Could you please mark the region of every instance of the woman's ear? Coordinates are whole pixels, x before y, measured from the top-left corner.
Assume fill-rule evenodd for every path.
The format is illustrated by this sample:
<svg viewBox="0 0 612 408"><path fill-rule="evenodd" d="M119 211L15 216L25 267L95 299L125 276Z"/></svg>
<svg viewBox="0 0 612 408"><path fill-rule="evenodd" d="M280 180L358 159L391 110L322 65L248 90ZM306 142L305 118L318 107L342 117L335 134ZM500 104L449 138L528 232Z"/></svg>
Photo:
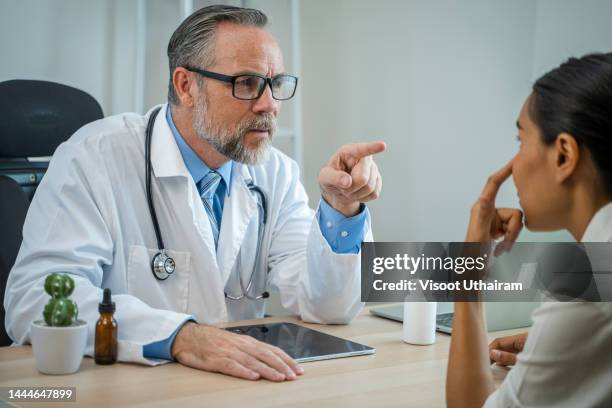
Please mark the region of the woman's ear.
<svg viewBox="0 0 612 408"><path fill-rule="evenodd" d="M556 163L555 178L558 183L562 183L568 179L577 169L580 157L580 150L576 139L571 135L567 133L560 133L555 140L555 155Z"/></svg>

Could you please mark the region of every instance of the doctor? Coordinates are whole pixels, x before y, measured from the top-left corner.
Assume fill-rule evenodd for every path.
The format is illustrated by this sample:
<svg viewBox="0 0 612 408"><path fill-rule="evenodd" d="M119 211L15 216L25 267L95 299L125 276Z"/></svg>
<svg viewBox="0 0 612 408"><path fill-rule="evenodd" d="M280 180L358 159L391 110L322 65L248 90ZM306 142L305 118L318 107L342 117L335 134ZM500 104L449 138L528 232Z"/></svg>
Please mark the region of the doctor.
<svg viewBox="0 0 612 408"><path fill-rule="evenodd" d="M28 343L30 322L40 317L47 299L42 283L49 272L69 272L76 282L74 298L90 328L86 353L92 356L97 308L104 286L113 289L119 327L119 360L155 365L173 359L187 366L249 379L292 380L303 372L296 362L278 348L210 326L222 322L263 317L265 300L271 287L279 290L282 304L308 322L347 323L360 312L360 243L371 238L369 215L363 203L378 198L382 180L371 155L385 150L384 142L343 145L318 174L322 195L316 214L310 207L295 162L270 146L282 100L293 97L298 79L285 73L280 47L265 27L268 19L261 11L227 6L212 6L198 10L178 27L167 46L170 68L169 103L142 116L131 113L109 117L87 125L58 148L31 205L24 228L24 240L7 284L5 302L7 331L16 343Z"/></svg>

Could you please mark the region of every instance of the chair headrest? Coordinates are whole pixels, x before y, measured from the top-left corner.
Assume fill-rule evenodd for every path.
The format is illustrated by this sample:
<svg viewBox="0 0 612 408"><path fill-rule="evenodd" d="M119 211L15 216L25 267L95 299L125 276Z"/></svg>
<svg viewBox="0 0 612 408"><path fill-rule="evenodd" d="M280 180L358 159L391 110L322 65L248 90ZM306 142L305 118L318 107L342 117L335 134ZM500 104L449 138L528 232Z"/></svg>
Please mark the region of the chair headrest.
<svg viewBox="0 0 612 408"><path fill-rule="evenodd" d="M52 82L33 80L11 80L0 83L0 157L30 157L51 156L59 144L65 141L78 129L88 123L103 117L102 109L96 100L92 96L81 90L68 86Z"/></svg>

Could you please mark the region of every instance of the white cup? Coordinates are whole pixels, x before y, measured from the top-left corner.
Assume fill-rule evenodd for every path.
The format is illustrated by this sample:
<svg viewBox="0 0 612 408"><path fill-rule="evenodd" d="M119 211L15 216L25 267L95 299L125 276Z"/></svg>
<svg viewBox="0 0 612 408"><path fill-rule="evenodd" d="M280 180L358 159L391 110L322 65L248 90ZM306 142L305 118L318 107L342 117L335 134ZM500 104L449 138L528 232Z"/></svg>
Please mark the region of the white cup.
<svg viewBox="0 0 612 408"><path fill-rule="evenodd" d="M69 374L78 371L82 361L86 345L87 335L87 323L78 319L73 326L59 327L47 326L44 321L40 320L31 323L31 341L37 369L44 374Z"/></svg>
<svg viewBox="0 0 612 408"><path fill-rule="evenodd" d="M436 319L437 302L404 302L404 309L402 340L407 343L418 345L429 345L435 343Z"/></svg>

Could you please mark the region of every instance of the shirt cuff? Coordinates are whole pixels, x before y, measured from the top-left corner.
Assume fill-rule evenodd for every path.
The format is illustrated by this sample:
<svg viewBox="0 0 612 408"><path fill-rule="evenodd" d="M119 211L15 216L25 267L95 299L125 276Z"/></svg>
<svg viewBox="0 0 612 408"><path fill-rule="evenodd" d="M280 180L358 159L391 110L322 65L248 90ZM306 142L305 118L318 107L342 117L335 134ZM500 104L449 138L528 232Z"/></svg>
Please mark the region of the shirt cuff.
<svg viewBox="0 0 612 408"><path fill-rule="evenodd" d="M175 338L179 331L183 326L183 325L189 321L195 321L195 318L193 316L189 316L182 322L178 326L174 332L166 339L144 345L143 348L143 357L151 359L156 359L173 360L171 353L172 346Z"/></svg>
<svg viewBox="0 0 612 408"><path fill-rule="evenodd" d="M322 234L332 249L336 253L359 253L365 234L365 230L366 222L369 216L369 211L363 202L360 205L359 213L354 216L348 218L332 207L321 197L319 205L319 223Z"/></svg>

